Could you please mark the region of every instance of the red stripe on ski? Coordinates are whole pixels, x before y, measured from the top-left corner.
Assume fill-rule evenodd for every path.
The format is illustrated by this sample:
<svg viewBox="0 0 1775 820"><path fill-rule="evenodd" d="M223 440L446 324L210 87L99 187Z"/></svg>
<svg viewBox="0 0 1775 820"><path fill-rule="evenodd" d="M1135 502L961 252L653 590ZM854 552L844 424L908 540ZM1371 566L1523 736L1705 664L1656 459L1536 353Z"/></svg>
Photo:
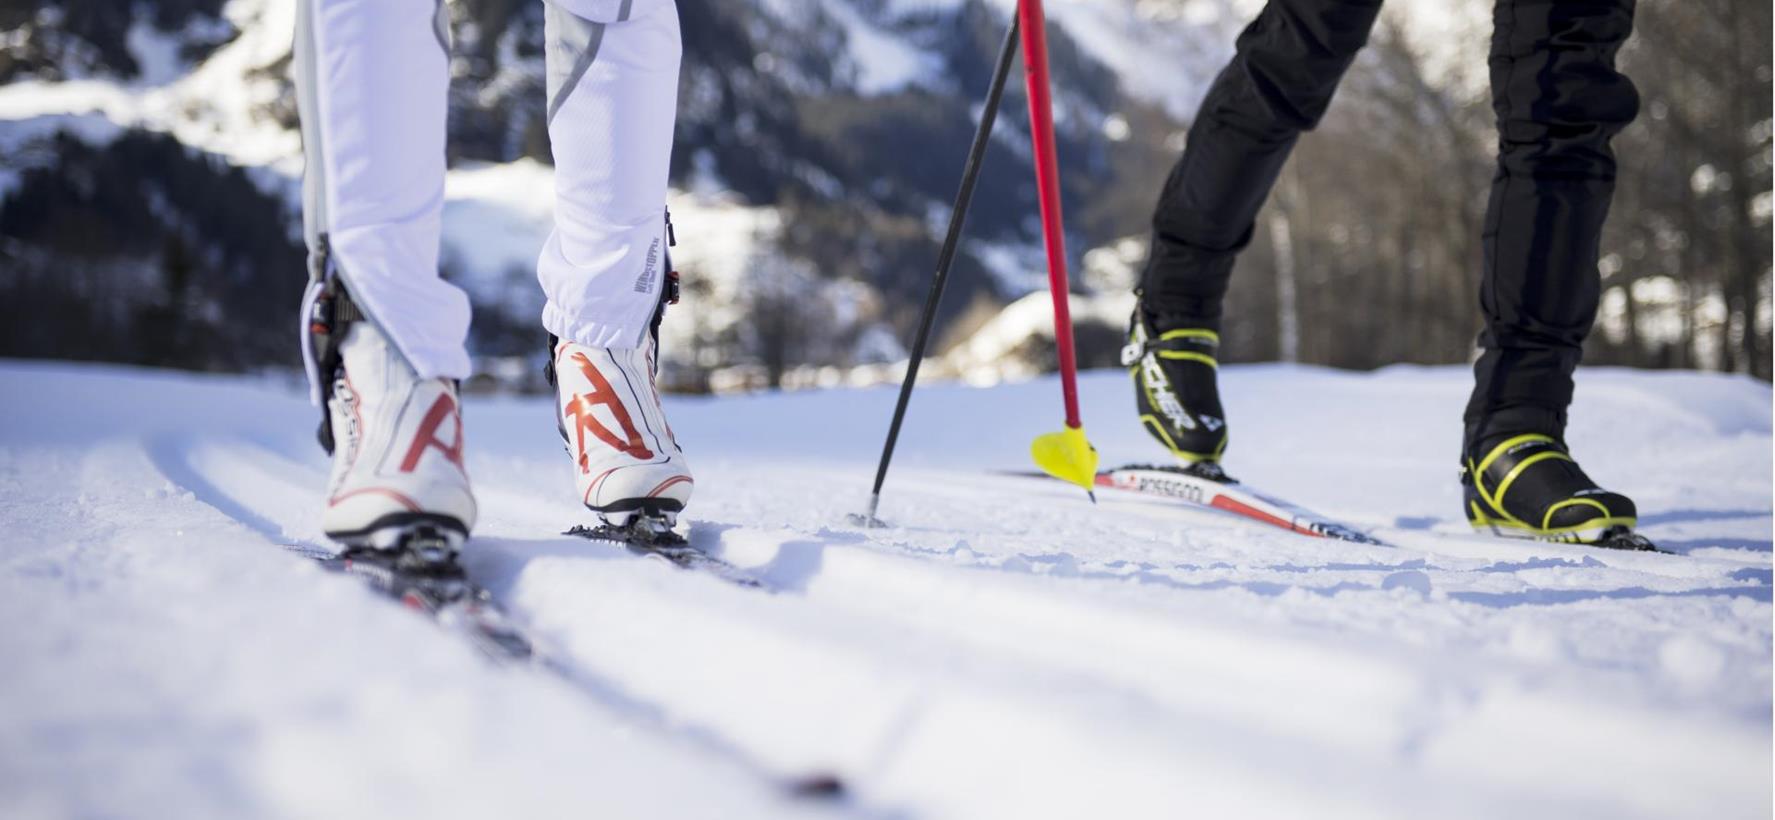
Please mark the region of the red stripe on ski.
<svg viewBox="0 0 1775 820"><path fill-rule="evenodd" d="M1187 505L1217 510L1298 534L1321 538L1379 545L1385 545L1362 531L1262 493L1231 480L1219 480L1175 470L1138 466L1113 469L1098 473L1094 483L1100 487L1173 500Z"/></svg>
<svg viewBox="0 0 1775 820"><path fill-rule="evenodd" d="M1211 501L1209 506L1251 518L1305 535L1317 537L1326 537L1322 533L1295 525L1293 521L1276 516L1258 508L1247 505L1224 494L1218 494Z"/></svg>

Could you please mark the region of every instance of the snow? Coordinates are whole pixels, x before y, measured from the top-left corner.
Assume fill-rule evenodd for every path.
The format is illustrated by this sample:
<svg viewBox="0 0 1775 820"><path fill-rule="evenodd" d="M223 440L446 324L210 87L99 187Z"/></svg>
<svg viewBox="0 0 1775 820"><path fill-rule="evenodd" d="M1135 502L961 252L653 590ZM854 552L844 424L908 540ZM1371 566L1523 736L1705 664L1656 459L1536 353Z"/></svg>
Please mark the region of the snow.
<svg viewBox="0 0 1775 820"><path fill-rule="evenodd" d="M94 115L43 114L0 122L0 154L6 157L5 165L0 165L0 201L10 195L26 170L52 166L55 160L54 136L62 134L90 145L104 145L117 137L121 131L107 119Z"/></svg>
<svg viewBox="0 0 1775 820"><path fill-rule="evenodd" d="M823 8L843 27L850 52L848 56L856 73L854 81L857 92L865 96L888 94L916 84L930 85L940 72L941 66L935 56L918 49L898 35L870 23L846 0L823 0Z"/></svg>
<svg viewBox="0 0 1775 820"><path fill-rule="evenodd" d="M782 230L781 212L774 206L747 205L729 190L707 189L701 192L668 191L667 204L679 244L672 249L672 260L683 281L685 295L661 330L668 361L687 362L697 339L743 332L748 301L769 288L805 294L804 301L828 311L835 322L856 326L860 336L852 350L853 362L890 361L904 356L879 318L873 290L855 279L819 274L803 264L774 252ZM542 296L533 279L536 257L553 226L554 192L552 167L526 158L508 163L473 163L447 172L442 238L447 267L478 304L498 305L509 315L525 318L540 313Z"/></svg>
<svg viewBox="0 0 1775 820"><path fill-rule="evenodd" d="M146 14L137 15L126 33L126 44L138 67L137 83L147 86L162 85L176 80L187 68L179 53L182 44L176 36L156 30Z"/></svg>
<svg viewBox="0 0 1775 820"><path fill-rule="evenodd" d="M1008 379L1028 379L1038 374L1041 365L1014 353L1031 339L1039 338L1051 341L1054 335L1054 310L1051 294L1044 291L1027 294L1009 304L964 341L945 353L941 361L944 373L956 375L972 385L989 386ZM1117 291L1090 296L1074 294L1069 295L1069 310L1075 325L1089 322L1116 327L1124 325L1135 307L1137 297L1130 291Z"/></svg>
<svg viewBox="0 0 1775 820"><path fill-rule="evenodd" d="M539 252L554 224L554 169L530 158L507 163L469 163L447 172L442 234L447 254L466 264L470 276L495 277L514 267L533 271ZM725 282L740 278L760 239L771 239L780 228L778 211L773 207L743 205L725 191L691 193L670 190L667 203L675 228L682 237L695 237L673 250L674 262L688 274L705 275ZM471 281L466 283L471 289L485 285Z"/></svg>
<svg viewBox="0 0 1775 820"><path fill-rule="evenodd" d="M1047 267L1045 249L1038 243L993 242L979 239L966 240L966 246L981 263L991 277L998 293L1022 296L1047 288Z"/></svg>
<svg viewBox="0 0 1775 820"><path fill-rule="evenodd" d="M101 116L120 128L136 127L169 133L187 145L228 158L233 165L273 167L289 181L283 186L292 190L300 169L300 135L278 123L271 110L284 90L281 81L294 30L296 0L232 0L223 10L225 18L242 33L188 73L177 55L177 38L155 31L145 19L133 23L126 38L134 56L143 62L144 75L134 82L88 79L59 82L26 81L0 85L0 135L12 130L18 120L49 115Z"/></svg>
<svg viewBox="0 0 1775 820"><path fill-rule="evenodd" d="M1382 548L1303 538L1217 514L1105 493L1095 507L1066 485L988 472L1024 468L1029 437L1059 426L1059 390L1050 378L980 389L934 385L917 394L880 513L897 527L864 531L844 523L862 504L895 391L885 388L667 401L700 483L682 528L777 590L762 594L555 534L581 520L546 399L470 398L470 463L484 515L466 563L540 638L556 669L493 667L451 636L276 546L314 542L326 462L311 440L313 412L293 388L261 380L86 366L0 362L0 603L0 816L57 816L789 816L796 813L922 817L1767 817L1771 810L1771 389L1739 377L1594 369L1581 376L1571 439L1588 470L1640 501L1645 533L1683 555L1625 554L1463 535L1452 460L1469 376L1463 368L1396 367L1365 375L1289 366L1224 367L1234 474L1395 543ZM1109 464L1159 456L1129 413L1125 374L1094 371L1082 383L1086 428ZM787 799L774 782L824 770L844 776L853 797L826 803Z"/></svg>
<svg viewBox="0 0 1775 820"><path fill-rule="evenodd" d="M553 225L554 195L553 168L530 158L502 164L470 163L447 172L442 234L445 256L462 266L463 271L476 280L494 279L514 268L534 271L538 256Z"/></svg>

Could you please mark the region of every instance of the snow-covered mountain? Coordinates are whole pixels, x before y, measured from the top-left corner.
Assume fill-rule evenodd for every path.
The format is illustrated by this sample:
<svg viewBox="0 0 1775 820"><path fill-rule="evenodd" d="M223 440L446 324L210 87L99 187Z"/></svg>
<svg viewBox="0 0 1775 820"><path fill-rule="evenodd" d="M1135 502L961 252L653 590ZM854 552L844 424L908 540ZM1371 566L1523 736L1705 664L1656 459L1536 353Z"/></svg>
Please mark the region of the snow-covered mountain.
<svg viewBox="0 0 1775 820"><path fill-rule="evenodd" d="M787 328L812 364L846 365L895 359L919 302L996 49L1015 3L1010 0L779 0L743 4L679 0L686 50L674 174L681 266L704 290L672 325L721 364L756 362L759 343L734 321L769 298L806 300L807 314L837 317L823 325ZM190 245L206 246L220 227L165 197L92 201L67 179L78 174L55 141L60 134L102 157L122 136L183 146L204 165L241 167L267 196L235 205L293 227L300 154L287 73L295 0L131 3L127 15L108 2L53 0L4 13L0 49L0 193L20 212L56 211L55 218L5 220L8 252L38 271L116 251L108 269L135 267L139 302L184 302L216 312L228 288L181 294L163 282L165 234L183 234ZM1180 122L1225 51L1237 14L1228 1L1075 0L1051 4L1057 100L1075 254L1139 227L1155 170L1162 171ZM497 310L476 329L483 352L514 353L528 346L537 295L524 283L549 217L539 3L457 2L447 254L451 273ZM998 131L946 313L977 317L1042 285L1021 95L1013 93ZM54 238L105 219L108 209L146 210L157 219L80 245L76 254ZM287 241L260 248L259 282L281 298L301 274ZM162 168L103 181L120 189L189 183L159 178ZM200 284L222 274L199 270Z"/></svg>
<svg viewBox="0 0 1775 820"><path fill-rule="evenodd" d="M904 356L993 59L1016 0L678 0L686 47L672 200L692 297L665 328L672 385L688 389L781 382L830 383L834 366L861 379ZM293 346L261 330L284 322L301 274L294 229L301 160L288 69L296 0L49 0L0 8L0 260L12 271L8 300L61 322L52 330L0 330L0 352L231 369L293 360ZM1091 251L1142 233L1157 186L1180 146L1185 123L1257 0L1051 0L1050 21L1069 245L1076 271ZM473 345L484 356L534 356L538 298L529 273L551 216L539 1L456 0L446 268L480 303ZM1045 285L1020 89L1008 96L939 328L940 347L971 346L951 368L989 379L1046 368L1039 325L997 313ZM1480 16L1418 0L1393 4L1389 12L1438 64L1479 66ZM1111 364L1123 311L1126 283L1105 291L1081 274L1083 360ZM1010 358L980 360L989 347Z"/></svg>
<svg viewBox="0 0 1775 820"><path fill-rule="evenodd" d="M1065 484L989 473L1026 466L1028 438L1058 424L1058 389L1052 378L987 389L936 387L918 396L880 512L895 527L860 531L845 519L862 508L895 391L883 389L667 399L673 425L698 473L697 495L682 524L692 541L763 579L768 590L746 589L559 533L584 519L545 399L469 399L468 460L483 512L466 564L543 643L543 668L492 667L458 639L284 548L317 544L326 462L310 436L315 415L298 390L235 377L6 362L0 378L0 816L143 818L832 817L979 818L1767 818L1771 810L1771 389L1749 378L1591 369L1580 374L1571 443L1590 472L1639 501L1645 532L1679 555L1638 554L1493 539L1466 534L1451 459L1470 377L1464 368L1393 368L1367 375L1287 366L1227 366L1223 372L1234 438L1228 466L1244 480L1369 529L1395 547L1301 537L1221 513L1101 492L1095 506ZM1108 463L1151 459L1158 450L1127 411L1127 379L1099 372L1081 385L1086 427ZM794 800L778 785L818 771L843 778L848 799Z"/></svg>

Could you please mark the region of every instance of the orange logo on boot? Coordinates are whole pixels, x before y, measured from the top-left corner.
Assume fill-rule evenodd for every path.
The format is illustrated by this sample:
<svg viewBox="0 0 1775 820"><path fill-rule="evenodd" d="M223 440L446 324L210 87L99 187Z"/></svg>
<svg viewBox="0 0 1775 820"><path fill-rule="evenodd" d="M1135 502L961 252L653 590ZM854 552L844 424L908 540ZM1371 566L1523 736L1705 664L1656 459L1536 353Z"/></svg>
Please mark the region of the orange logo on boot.
<svg viewBox="0 0 1775 820"><path fill-rule="evenodd" d="M575 353L572 357L593 388L592 392L577 395L566 404L565 413L574 419L576 426L576 440L578 448L578 463L583 474L590 472L585 435L588 432L607 445L638 460L651 460L655 455L644 444L627 410L608 382L583 353ZM621 428L626 440L620 440L595 418L593 410L596 405L603 405L609 410Z"/></svg>
<svg viewBox="0 0 1775 820"><path fill-rule="evenodd" d="M453 397L448 393L442 393L436 400L421 423L419 431L405 456L400 468L401 472L413 472L426 449L434 447L441 451L446 459L461 469L465 469L463 465L463 441L462 422ZM454 421L454 434L452 443L446 445L437 435L438 429L447 417Z"/></svg>

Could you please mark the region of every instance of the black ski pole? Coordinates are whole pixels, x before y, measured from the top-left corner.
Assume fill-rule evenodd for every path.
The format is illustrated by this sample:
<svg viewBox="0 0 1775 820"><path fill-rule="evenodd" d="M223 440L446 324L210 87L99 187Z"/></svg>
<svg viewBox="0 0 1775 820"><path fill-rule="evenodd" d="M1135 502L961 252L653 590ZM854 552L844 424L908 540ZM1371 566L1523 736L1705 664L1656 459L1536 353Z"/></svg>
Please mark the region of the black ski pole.
<svg viewBox="0 0 1775 820"><path fill-rule="evenodd" d="M1010 28L1005 37L964 171L931 287L923 307L923 312L876 474L867 515L860 518L864 526L878 526L881 522L876 518L881 492L928 341L935 315L954 259L996 116L1018 46L1018 15L1013 14Z"/></svg>

